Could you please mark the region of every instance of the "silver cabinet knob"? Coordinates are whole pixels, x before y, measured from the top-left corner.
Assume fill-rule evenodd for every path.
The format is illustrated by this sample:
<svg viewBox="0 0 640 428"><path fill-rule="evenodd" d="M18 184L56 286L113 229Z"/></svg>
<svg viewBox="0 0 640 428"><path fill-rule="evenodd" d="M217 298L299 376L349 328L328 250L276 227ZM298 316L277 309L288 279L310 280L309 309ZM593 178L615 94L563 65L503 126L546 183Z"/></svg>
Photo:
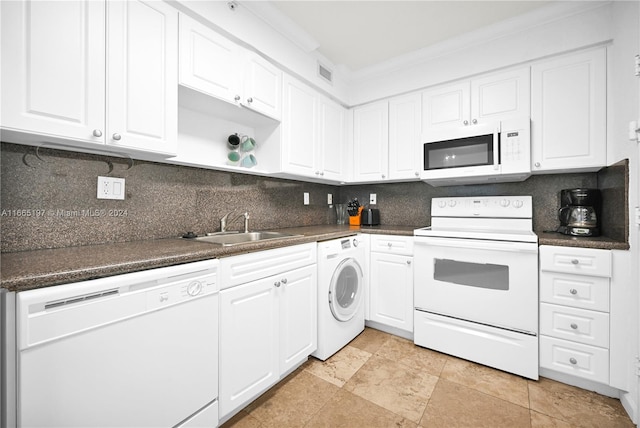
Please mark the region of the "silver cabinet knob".
<svg viewBox="0 0 640 428"><path fill-rule="evenodd" d="M569 290L572 295L576 295L577 294L577 290L572 288L572 289Z"/></svg>
<svg viewBox="0 0 640 428"><path fill-rule="evenodd" d="M285 278L284 278L281 280L282 284L287 284L288 280Z"/></svg>
<svg viewBox="0 0 640 428"><path fill-rule="evenodd" d="M320 175L320 172L319 171L315 171L315 175Z"/></svg>
<svg viewBox="0 0 640 428"><path fill-rule="evenodd" d="M464 120L463 124L465 125L465 126L469 124L468 120Z"/></svg>
<svg viewBox="0 0 640 428"><path fill-rule="evenodd" d="M571 262L571 264L576 265L580 264L579 263L579 260L577 259L572 259Z"/></svg>
<svg viewBox="0 0 640 428"><path fill-rule="evenodd" d="M387 175L383 174L381 175L382 179L385 179L387 177L385 176Z"/></svg>
<svg viewBox="0 0 640 428"><path fill-rule="evenodd" d="M406 261L407 265L411 265L411 260L408 260Z"/></svg>
<svg viewBox="0 0 640 428"><path fill-rule="evenodd" d="M535 162L534 166L537 168L540 168L541 166L540 162Z"/></svg>
<svg viewBox="0 0 640 428"><path fill-rule="evenodd" d="M93 135L93 136L97 137L101 137L103 135L102 131L98 129L94 129L92 133Z"/></svg>
<svg viewBox="0 0 640 428"><path fill-rule="evenodd" d="M418 173L417 171L413 174L417 177L419 177L420 173L419 175L419 171Z"/></svg>
<svg viewBox="0 0 640 428"><path fill-rule="evenodd" d="M477 119L473 119L472 122L473 124L477 124L478 122L478 120Z"/></svg>
<svg viewBox="0 0 640 428"><path fill-rule="evenodd" d="M275 283L274 281L274 285L275 287L279 287L281 286L281 282L280 281L276 281Z"/></svg>
<svg viewBox="0 0 640 428"><path fill-rule="evenodd" d="M236 95L234 98L234 99L237 103L238 100L239 102L241 98L240 95Z"/></svg>
<svg viewBox="0 0 640 428"><path fill-rule="evenodd" d="M576 359L572 357L573 358L569 358L571 359L569 360L572 365L573 365L577 364L577 360Z"/></svg>
<svg viewBox="0 0 640 428"><path fill-rule="evenodd" d="M121 140L121 135L117 133L114 133L112 137L112 139L117 141Z"/></svg>
<svg viewBox="0 0 640 428"><path fill-rule="evenodd" d="M575 323L571 323L570 326L572 329L576 330L578 329L578 325Z"/></svg>
<svg viewBox="0 0 640 428"><path fill-rule="evenodd" d="M320 176L324 176L324 172L322 170L320 173Z"/></svg>
<svg viewBox="0 0 640 428"><path fill-rule="evenodd" d="M392 248L392 243L390 242L386 245L388 245L388 248Z"/></svg>
<svg viewBox="0 0 640 428"><path fill-rule="evenodd" d="M253 98L251 97L250 96L247 100L248 103L252 103L253 102Z"/></svg>

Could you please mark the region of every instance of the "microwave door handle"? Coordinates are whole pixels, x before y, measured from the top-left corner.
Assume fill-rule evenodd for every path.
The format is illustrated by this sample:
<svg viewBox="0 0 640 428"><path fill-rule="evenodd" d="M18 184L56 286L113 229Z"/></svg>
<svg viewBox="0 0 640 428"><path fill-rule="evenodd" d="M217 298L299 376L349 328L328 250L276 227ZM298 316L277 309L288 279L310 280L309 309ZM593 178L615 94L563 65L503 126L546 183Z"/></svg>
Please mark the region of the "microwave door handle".
<svg viewBox="0 0 640 428"><path fill-rule="evenodd" d="M493 137L493 168L498 171L500 167L499 162L499 153L500 147L499 142L500 130L498 127L494 128Z"/></svg>

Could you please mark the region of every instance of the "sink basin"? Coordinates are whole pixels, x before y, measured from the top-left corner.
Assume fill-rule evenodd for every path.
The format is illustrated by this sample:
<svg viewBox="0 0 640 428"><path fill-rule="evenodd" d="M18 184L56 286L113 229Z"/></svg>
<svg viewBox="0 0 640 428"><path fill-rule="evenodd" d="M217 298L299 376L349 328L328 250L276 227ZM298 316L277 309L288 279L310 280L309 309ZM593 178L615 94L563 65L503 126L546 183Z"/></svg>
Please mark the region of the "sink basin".
<svg viewBox="0 0 640 428"><path fill-rule="evenodd" d="M295 235L277 232L272 232L267 231L263 232L254 232L242 233L222 234L192 238L197 241L206 242L226 246L230 246L253 242L259 241L279 239L294 237L303 235Z"/></svg>

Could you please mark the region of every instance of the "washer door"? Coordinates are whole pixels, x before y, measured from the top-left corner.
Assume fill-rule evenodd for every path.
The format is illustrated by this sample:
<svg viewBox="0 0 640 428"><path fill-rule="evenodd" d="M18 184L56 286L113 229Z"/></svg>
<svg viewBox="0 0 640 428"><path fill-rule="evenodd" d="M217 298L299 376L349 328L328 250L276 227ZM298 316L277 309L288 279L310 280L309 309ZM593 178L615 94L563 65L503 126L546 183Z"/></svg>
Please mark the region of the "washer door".
<svg viewBox="0 0 640 428"><path fill-rule="evenodd" d="M342 261L337 267L332 277L329 289L329 306L334 317L338 320L344 322L348 321L353 318L360 306L362 299L363 290L362 277L362 269L355 259L349 258Z"/></svg>

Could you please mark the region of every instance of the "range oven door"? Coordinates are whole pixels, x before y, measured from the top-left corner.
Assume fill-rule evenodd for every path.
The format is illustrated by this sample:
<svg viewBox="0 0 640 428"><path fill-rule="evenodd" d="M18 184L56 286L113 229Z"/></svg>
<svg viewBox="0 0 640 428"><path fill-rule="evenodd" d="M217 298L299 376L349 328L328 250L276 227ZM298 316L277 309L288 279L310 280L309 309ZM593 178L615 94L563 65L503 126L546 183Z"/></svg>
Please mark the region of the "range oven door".
<svg viewBox="0 0 640 428"><path fill-rule="evenodd" d="M529 334L537 334L538 270L538 243L528 243L467 239L415 236L414 297L416 310L432 313Z"/></svg>

